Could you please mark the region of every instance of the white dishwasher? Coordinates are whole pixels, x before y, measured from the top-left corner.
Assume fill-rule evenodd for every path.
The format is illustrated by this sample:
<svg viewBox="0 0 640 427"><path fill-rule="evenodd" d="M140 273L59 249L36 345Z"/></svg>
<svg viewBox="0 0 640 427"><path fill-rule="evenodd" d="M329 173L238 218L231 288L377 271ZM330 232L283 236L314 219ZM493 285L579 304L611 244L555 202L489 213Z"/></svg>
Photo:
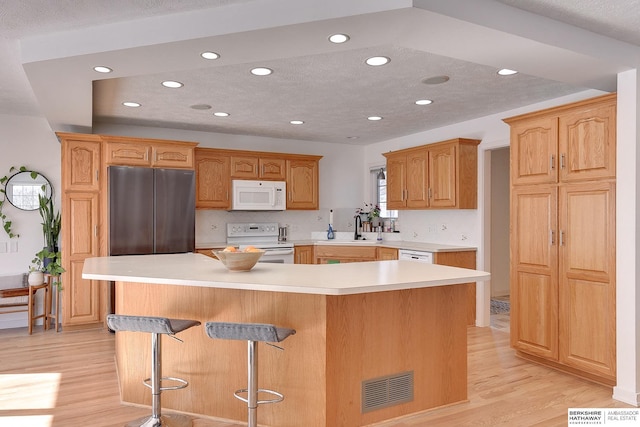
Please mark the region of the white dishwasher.
<svg viewBox="0 0 640 427"><path fill-rule="evenodd" d="M414 250L410 250L400 249L398 252L398 256L399 260L407 260L425 263L433 264L433 253L424 251Z"/></svg>

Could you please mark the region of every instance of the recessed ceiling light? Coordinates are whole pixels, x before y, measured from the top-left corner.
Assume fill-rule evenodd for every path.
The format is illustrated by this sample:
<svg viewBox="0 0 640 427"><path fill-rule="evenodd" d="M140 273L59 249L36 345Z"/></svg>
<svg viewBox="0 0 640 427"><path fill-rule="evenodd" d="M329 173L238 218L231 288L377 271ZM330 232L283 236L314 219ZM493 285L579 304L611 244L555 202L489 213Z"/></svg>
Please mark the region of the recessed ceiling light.
<svg viewBox="0 0 640 427"><path fill-rule="evenodd" d="M380 66L385 65L390 62L390 58L382 56L377 56L375 57L371 57L369 58L365 61L368 65L373 66Z"/></svg>
<svg viewBox="0 0 640 427"><path fill-rule="evenodd" d="M502 76L508 76L513 75L518 73L518 71L504 68L498 71L497 74L501 75Z"/></svg>
<svg viewBox="0 0 640 427"><path fill-rule="evenodd" d="M356 136L348 136L347 139L357 139L360 137Z"/></svg>
<svg viewBox="0 0 640 427"><path fill-rule="evenodd" d="M252 74L259 76L264 76L269 75L274 71L270 69L265 67L256 67L258 68L253 68L251 71Z"/></svg>
<svg viewBox="0 0 640 427"><path fill-rule="evenodd" d="M422 83L432 85L440 84L445 83L450 80L449 76L443 75L439 76L437 76L426 78L422 80Z"/></svg>
<svg viewBox="0 0 640 427"><path fill-rule="evenodd" d="M205 104L194 104L196 105L191 105L190 108L197 110L208 110L212 108L211 105Z"/></svg>
<svg viewBox="0 0 640 427"><path fill-rule="evenodd" d="M215 116L218 117L227 117L231 114L224 112L216 112L212 114Z"/></svg>
<svg viewBox="0 0 640 427"><path fill-rule="evenodd" d="M113 71L111 68L104 66L97 66L93 68L94 70L95 71L101 73L109 73Z"/></svg>
<svg viewBox="0 0 640 427"><path fill-rule="evenodd" d="M179 88L183 86L183 83L175 81L166 81L162 82L162 85L168 88Z"/></svg>
<svg viewBox="0 0 640 427"><path fill-rule="evenodd" d="M127 101L122 103L124 106L131 107L140 107L141 105L140 103Z"/></svg>
<svg viewBox="0 0 640 427"><path fill-rule="evenodd" d="M337 44L345 43L346 42L350 40L349 36L345 34L333 34L328 38L330 42Z"/></svg>
<svg viewBox="0 0 640 427"><path fill-rule="evenodd" d="M221 56L220 55L214 52L208 51L201 53L201 57L205 58L203 59L212 60L217 59Z"/></svg>
<svg viewBox="0 0 640 427"><path fill-rule="evenodd" d="M421 99L416 101L415 100L415 104L420 105L428 105L432 103L433 103L433 101L428 99Z"/></svg>
<svg viewBox="0 0 640 427"><path fill-rule="evenodd" d="M295 125L300 125L304 124L304 121L298 120L292 120L291 119L290 124Z"/></svg>
<svg viewBox="0 0 640 427"><path fill-rule="evenodd" d="M383 119L383 117L379 116L369 116L367 119L370 121L378 121Z"/></svg>

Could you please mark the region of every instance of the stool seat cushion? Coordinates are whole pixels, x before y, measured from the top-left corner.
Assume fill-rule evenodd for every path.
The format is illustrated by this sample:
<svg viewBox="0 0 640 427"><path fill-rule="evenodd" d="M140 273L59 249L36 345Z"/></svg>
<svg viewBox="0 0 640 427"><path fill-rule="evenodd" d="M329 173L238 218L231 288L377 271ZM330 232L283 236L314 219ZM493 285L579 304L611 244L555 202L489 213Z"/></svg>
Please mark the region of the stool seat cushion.
<svg viewBox="0 0 640 427"><path fill-rule="evenodd" d="M248 323L206 322L205 326L207 335L211 338L269 342L281 342L289 336L297 333L294 329L279 327L270 324Z"/></svg>
<svg viewBox="0 0 640 427"><path fill-rule="evenodd" d="M200 325L202 323L196 320L178 319L173 319L161 317L139 316L109 314L107 317L107 323L110 329L117 331L130 331L137 332L156 333L173 335L194 326Z"/></svg>

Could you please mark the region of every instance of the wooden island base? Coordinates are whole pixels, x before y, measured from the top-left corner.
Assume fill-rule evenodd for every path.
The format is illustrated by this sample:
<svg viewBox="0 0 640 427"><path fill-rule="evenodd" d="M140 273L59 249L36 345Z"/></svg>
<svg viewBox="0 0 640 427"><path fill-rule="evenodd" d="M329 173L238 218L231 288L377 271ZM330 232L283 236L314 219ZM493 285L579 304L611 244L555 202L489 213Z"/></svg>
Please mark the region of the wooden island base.
<svg viewBox="0 0 640 427"><path fill-rule="evenodd" d="M452 285L338 296L122 282L117 282L117 314L161 316L209 321L270 323L296 329L297 333L281 343L284 351L259 343L259 387L277 390L285 395L284 402L258 407L259 425L285 427L348 427L361 426L437 407L465 401L467 397L466 285ZM162 408L246 422L246 405L233 397L234 390L246 387L246 342L214 340L207 337L202 326L187 330L178 336L184 343L162 336L163 375L186 378L190 384L186 389L162 393ZM150 405L150 391L140 381L149 376L150 338L148 334L119 331L116 336L116 355L123 402ZM414 373L413 401L362 413L362 381L410 372Z"/></svg>

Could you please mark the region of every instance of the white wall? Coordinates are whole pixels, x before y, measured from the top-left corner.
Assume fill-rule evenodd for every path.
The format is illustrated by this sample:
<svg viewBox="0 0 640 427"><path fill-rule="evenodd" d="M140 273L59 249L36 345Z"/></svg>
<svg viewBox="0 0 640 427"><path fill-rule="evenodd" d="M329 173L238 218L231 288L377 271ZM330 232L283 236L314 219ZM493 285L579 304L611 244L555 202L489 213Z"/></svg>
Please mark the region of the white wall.
<svg viewBox="0 0 640 427"><path fill-rule="evenodd" d="M510 220L510 195L509 176L510 150L506 148L490 150L491 160L491 186L490 205L491 242L490 253L491 287L491 296L502 296L510 294L509 262L510 258L509 226Z"/></svg>
<svg viewBox="0 0 640 427"><path fill-rule="evenodd" d="M44 118L22 116L0 115L0 177L8 174L10 168L23 166L41 173L49 179L55 191L54 198L55 208L60 209L60 144ZM10 239L0 227L0 248L7 248L8 252L0 252L0 275L9 275L26 273L34 256L44 245L40 216L38 211L20 211L8 202L3 205L3 212L12 221L14 233L19 234L19 238ZM27 313L0 314L0 329L14 327L24 327L27 323Z"/></svg>

